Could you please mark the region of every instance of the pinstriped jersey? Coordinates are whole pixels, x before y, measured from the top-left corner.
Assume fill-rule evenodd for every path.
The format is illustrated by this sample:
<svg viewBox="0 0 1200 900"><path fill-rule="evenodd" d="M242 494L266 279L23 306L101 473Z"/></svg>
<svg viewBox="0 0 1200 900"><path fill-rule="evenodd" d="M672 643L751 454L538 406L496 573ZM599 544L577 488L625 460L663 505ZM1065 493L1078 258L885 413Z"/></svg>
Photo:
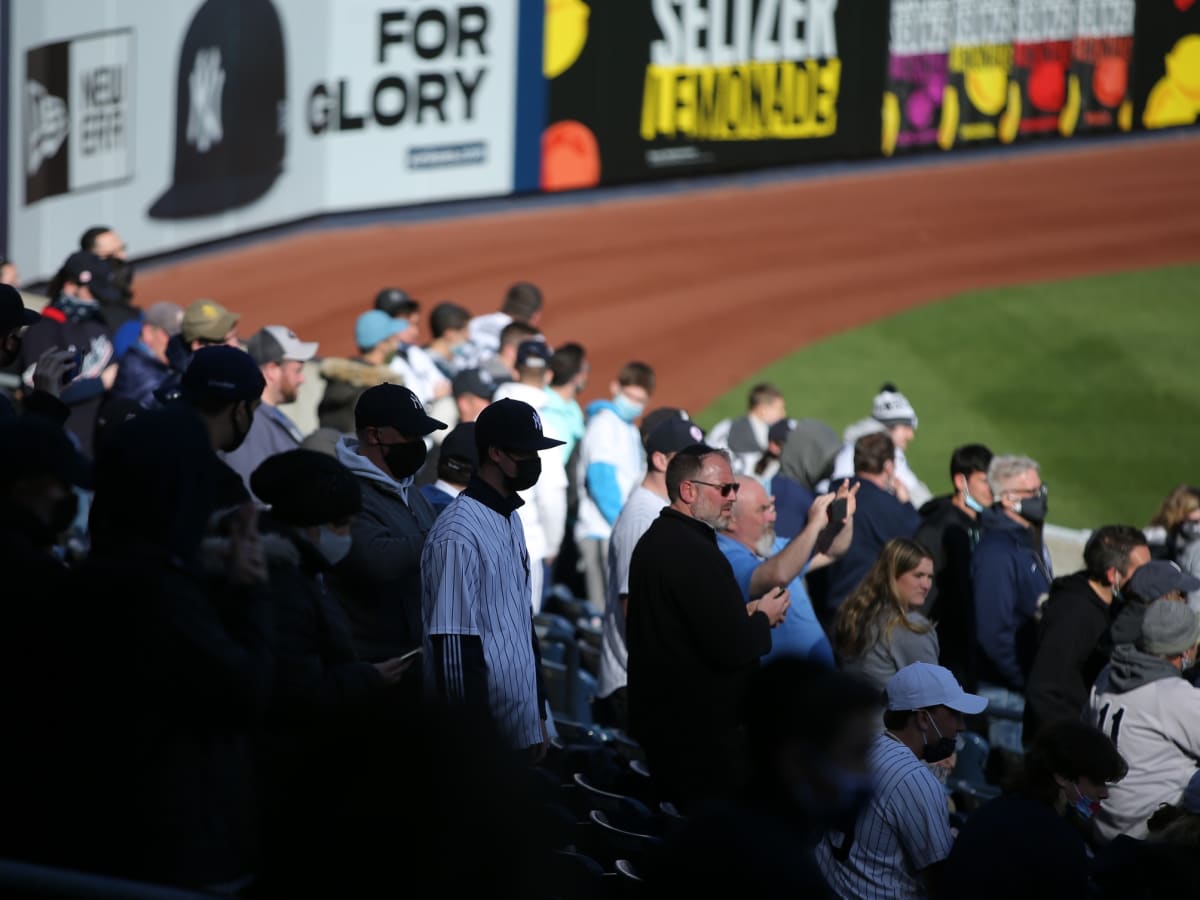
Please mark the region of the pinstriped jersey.
<svg viewBox="0 0 1200 900"><path fill-rule="evenodd" d="M838 897L860 900L914 900L928 896L919 871L947 858L952 846L947 803L941 784L907 746L883 733L876 737L869 753L869 766L876 786L873 798L858 819L853 834L827 833L817 848L817 861L828 883Z"/></svg>
<svg viewBox="0 0 1200 900"><path fill-rule="evenodd" d="M516 749L542 743L541 714L538 703L536 664L532 647L530 563L521 522L515 509L505 516L465 493L454 499L437 519L426 540L422 556L422 608L424 627L426 684L433 685L435 676L430 635L473 635L481 640L486 665L489 707L498 726Z"/></svg>

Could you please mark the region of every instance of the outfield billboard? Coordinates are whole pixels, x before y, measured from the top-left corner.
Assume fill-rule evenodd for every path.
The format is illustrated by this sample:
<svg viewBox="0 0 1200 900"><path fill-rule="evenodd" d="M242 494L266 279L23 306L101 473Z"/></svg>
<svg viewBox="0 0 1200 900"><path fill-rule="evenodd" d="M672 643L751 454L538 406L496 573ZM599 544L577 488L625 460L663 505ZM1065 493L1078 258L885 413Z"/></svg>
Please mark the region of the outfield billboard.
<svg viewBox="0 0 1200 900"><path fill-rule="evenodd" d="M579 0L553 0L547 7L547 75L551 78L550 121L543 142L543 187L554 189L827 158L878 154L880 111L887 47L887 16L865 15L852 3L826 0L798 3L775 0L650 0L640 3L583 3Z"/></svg>
<svg viewBox="0 0 1200 900"><path fill-rule="evenodd" d="M14 113L9 140L9 253L30 276L49 276L87 226L100 222L119 228L135 256L158 253L329 211L507 194L514 190L519 12L541 7L541 0L418 0L184 0L168 3L152 0L13 0L9 41L9 104ZM535 46L527 64L540 69Z"/></svg>

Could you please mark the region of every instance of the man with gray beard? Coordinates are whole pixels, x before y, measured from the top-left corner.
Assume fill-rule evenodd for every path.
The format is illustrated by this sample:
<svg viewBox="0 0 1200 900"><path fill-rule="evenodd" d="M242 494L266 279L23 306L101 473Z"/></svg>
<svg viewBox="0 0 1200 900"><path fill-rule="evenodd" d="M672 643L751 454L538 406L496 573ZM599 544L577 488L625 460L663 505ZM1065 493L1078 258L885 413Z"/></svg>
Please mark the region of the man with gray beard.
<svg viewBox="0 0 1200 900"><path fill-rule="evenodd" d="M806 573L829 565L846 551L852 539L857 484L853 489L844 481L837 491L817 497L809 509L805 528L790 541L776 536L774 525L776 514L774 500L757 480L746 475L737 478L739 489L728 525L718 531L718 546L730 564L746 602L774 587L786 586L790 594L790 609L786 621L772 633L772 647L763 662L782 656L796 656L833 668L835 664L832 649L811 605L803 580ZM834 500L846 501L834 508Z"/></svg>

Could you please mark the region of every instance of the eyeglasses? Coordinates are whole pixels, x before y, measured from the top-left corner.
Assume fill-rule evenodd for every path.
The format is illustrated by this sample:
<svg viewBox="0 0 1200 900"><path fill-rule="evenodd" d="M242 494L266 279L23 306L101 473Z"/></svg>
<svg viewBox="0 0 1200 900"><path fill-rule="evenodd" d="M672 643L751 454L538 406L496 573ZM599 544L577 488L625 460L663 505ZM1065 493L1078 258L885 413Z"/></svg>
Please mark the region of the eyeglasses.
<svg viewBox="0 0 1200 900"><path fill-rule="evenodd" d="M1032 499L1040 496L1047 497L1049 492L1048 485L1044 483L1037 489L1018 489L1006 492L1022 499Z"/></svg>
<svg viewBox="0 0 1200 900"><path fill-rule="evenodd" d="M704 485L716 488L720 491L721 496L726 498L732 495L736 495L739 489L739 484L735 482L727 483L713 483L694 479L690 479L691 483Z"/></svg>

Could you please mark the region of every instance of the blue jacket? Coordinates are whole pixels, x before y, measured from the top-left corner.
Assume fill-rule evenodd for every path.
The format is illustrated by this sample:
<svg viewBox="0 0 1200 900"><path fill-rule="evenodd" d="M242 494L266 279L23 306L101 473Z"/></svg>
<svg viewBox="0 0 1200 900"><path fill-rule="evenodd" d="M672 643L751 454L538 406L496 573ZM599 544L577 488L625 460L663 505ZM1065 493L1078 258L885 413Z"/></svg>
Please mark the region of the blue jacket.
<svg viewBox="0 0 1200 900"><path fill-rule="evenodd" d="M975 641L979 680L1023 692L1036 649L1036 614L1040 598L1049 593L1052 574L1044 548L1036 547L1034 533L1000 511L988 510L982 515L983 533L972 558L971 567L975 614Z"/></svg>
<svg viewBox="0 0 1200 900"><path fill-rule="evenodd" d="M776 474L771 482L770 492L774 497L777 515L775 529L778 536L790 539L802 532L806 526L808 513L816 494L795 480L783 474Z"/></svg>
<svg viewBox="0 0 1200 900"><path fill-rule="evenodd" d="M921 525L919 514L911 505L900 501L892 494L867 481L852 479L861 485L857 498L857 510L854 516L852 541L847 553L830 567L830 584L826 608L834 611L852 593L874 564L886 543L893 538L912 536Z"/></svg>
<svg viewBox="0 0 1200 900"><path fill-rule="evenodd" d="M161 361L140 341L131 346L120 361L117 375L112 390L112 396L131 400L146 408L155 407L154 393L172 372L169 365Z"/></svg>

